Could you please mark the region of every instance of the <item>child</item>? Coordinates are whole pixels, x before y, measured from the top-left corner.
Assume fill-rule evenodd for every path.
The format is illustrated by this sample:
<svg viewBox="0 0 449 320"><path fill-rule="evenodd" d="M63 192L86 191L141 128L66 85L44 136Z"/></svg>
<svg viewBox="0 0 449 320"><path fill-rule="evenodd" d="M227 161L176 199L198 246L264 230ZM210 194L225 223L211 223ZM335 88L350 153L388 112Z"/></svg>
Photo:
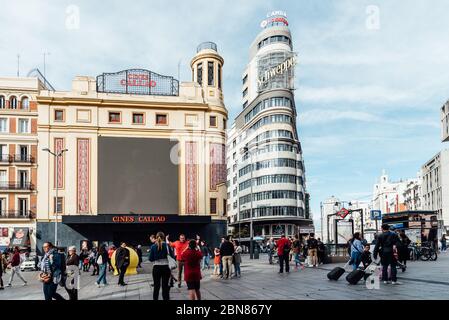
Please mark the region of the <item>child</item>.
<svg viewBox="0 0 449 320"><path fill-rule="evenodd" d="M366 269L372 262L370 249L370 245L368 244L364 246L364 249L361 256L361 261L363 265L364 269Z"/></svg>
<svg viewBox="0 0 449 320"><path fill-rule="evenodd" d="M90 268L90 263L89 265L90 259L87 257L86 257L83 262L83 270L84 272L88 272Z"/></svg>
<svg viewBox="0 0 449 320"><path fill-rule="evenodd" d="M215 248L214 251L214 268L213 275L219 275L220 261L220 252L219 248Z"/></svg>

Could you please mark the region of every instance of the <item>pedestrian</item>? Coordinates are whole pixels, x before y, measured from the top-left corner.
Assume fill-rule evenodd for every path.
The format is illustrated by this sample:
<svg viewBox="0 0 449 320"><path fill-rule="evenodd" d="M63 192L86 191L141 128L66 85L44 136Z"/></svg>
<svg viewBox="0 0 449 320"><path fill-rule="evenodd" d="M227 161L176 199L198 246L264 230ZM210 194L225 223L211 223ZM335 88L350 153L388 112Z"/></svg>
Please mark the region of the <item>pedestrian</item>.
<svg viewBox="0 0 449 320"><path fill-rule="evenodd" d="M143 267L141 266L142 260L142 252L141 245L138 245L136 251L139 260L138 265L137 267L139 268Z"/></svg>
<svg viewBox="0 0 449 320"><path fill-rule="evenodd" d="M222 258L223 258L222 254L220 252L220 259L219 270L219 274L220 278L223 278L223 262ZM222 245L225 241L226 240L224 236L223 238L222 236L221 241L220 247L221 247L221 243Z"/></svg>
<svg viewBox="0 0 449 320"><path fill-rule="evenodd" d="M23 277L20 270L21 259L19 247L16 246L14 249L13 254L9 263L9 264L11 268L11 273L9 281L7 285L7 287L11 287L12 286L12 282L15 274L23 281L23 286L27 286L27 282Z"/></svg>
<svg viewBox="0 0 449 320"><path fill-rule="evenodd" d="M114 245L111 245L108 251L108 258L109 272L114 271L114 270L112 263L112 259L111 261L112 256L116 249Z"/></svg>
<svg viewBox="0 0 449 320"><path fill-rule="evenodd" d="M361 241L360 234L361 233L358 232L354 233L353 238L349 241L350 245L350 264L352 264L353 268L353 270L356 270L359 266L361 262L361 258L364 248L364 247Z"/></svg>
<svg viewBox="0 0 449 320"><path fill-rule="evenodd" d="M6 273L7 266L8 264L6 259L3 253L3 252L0 251L0 290L4 290L4 285L2 277L3 273Z"/></svg>
<svg viewBox="0 0 449 320"><path fill-rule="evenodd" d="M310 264L314 267L316 267L318 262L317 260L317 256L318 242L314 237L314 233L310 233L309 238L307 241L308 253L310 261Z"/></svg>
<svg viewBox="0 0 449 320"><path fill-rule="evenodd" d="M274 245L274 240L272 237L268 240L267 245L267 250L269 262L269 264L273 264L273 256L275 244Z"/></svg>
<svg viewBox="0 0 449 320"><path fill-rule="evenodd" d="M223 278L227 280L231 276L232 259L234 252L234 247L232 243L230 241L230 236L226 236L224 242L221 244L220 249L220 254L223 266Z"/></svg>
<svg viewBox="0 0 449 320"><path fill-rule="evenodd" d="M196 240L190 240L188 247L182 254L182 259L184 262L185 268L184 279L187 285L189 293L190 300L201 300L200 285L200 280L202 279L200 267L200 263L203 257L200 249L198 245Z"/></svg>
<svg viewBox="0 0 449 320"><path fill-rule="evenodd" d="M202 262L202 270L208 269L210 269L210 264L209 266L210 258L210 250L207 244L203 239L200 243L200 247L202 255L203 255Z"/></svg>
<svg viewBox="0 0 449 320"><path fill-rule="evenodd" d="M235 240L234 243L234 254L233 261L234 263L235 277L241 278L241 270L240 266L242 261L241 256L241 254L243 250L238 240Z"/></svg>
<svg viewBox="0 0 449 320"><path fill-rule="evenodd" d="M182 282L182 274L184 267L184 261L182 261L182 254L188 247L188 243L184 234L180 234L179 238L180 239L174 242L169 242L170 246L175 249L175 254L178 266L178 288L181 288ZM167 235L167 241L169 241L169 235Z"/></svg>
<svg viewBox="0 0 449 320"><path fill-rule="evenodd" d="M285 237L285 234L281 234L281 238L276 242L278 259L279 259L280 268L279 273L282 274L284 269L284 262L285 264L285 270L288 274L289 272L289 254L291 247L290 241Z"/></svg>
<svg viewBox="0 0 449 320"><path fill-rule="evenodd" d="M78 300L78 298L79 277L72 277L68 277L69 281L71 281L71 288L67 288L67 281L65 288L69 296L69 300ZM66 266L68 267L73 266L79 266L79 257L76 253L76 247L71 245L68 249L68 254L66 262ZM79 268L77 268L78 275L79 276ZM78 281L77 280L75 284L75 279L77 279Z"/></svg>
<svg viewBox="0 0 449 320"><path fill-rule="evenodd" d="M56 249L51 242L45 242L43 246L44 256L41 262L41 272L39 276L40 279L43 283L43 289L45 300L50 301L53 299L58 300L65 300L57 291L58 283L60 282L62 270L62 258L59 254Z"/></svg>
<svg viewBox="0 0 449 320"><path fill-rule="evenodd" d="M216 247L214 250L214 268L213 275L219 276L220 274L219 270L220 268L220 252L219 248Z"/></svg>
<svg viewBox="0 0 449 320"><path fill-rule="evenodd" d="M106 270L108 262L108 253L106 250L106 246L102 245L99 249L97 257L97 259L95 262L99 269L99 272L98 277L96 282L99 289L101 286L101 282L102 282L104 286L108 285L106 278Z"/></svg>
<svg viewBox="0 0 449 320"><path fill-rule="evenodd" d="M318 238L317 241L318 242L317 251L318 264L320 265L324 263L325 255L325 246L323 242L322 242L320 238Z"/></svg>
<svg viewBox="0 0 449 320"><path fill-rule="evenodd" d="M294 242L293 240L292 246L294 254L295 268L295 270L298 270L298 266L300 266L302 270L303 268L304 270L304 264L301 263L300 258L301 246L301 242L298 235L295 235L294 238Z"/></svg>
<svg viewBox="0 0 449 320"><path fill-rule="evenodd" d="M441 251L444 252L447 250L447 243L446 236L447 235L443 234L441 240Z"/></svg>
<svg viewBox="0 0 449 320"><path fill-rule="evenodd" d="M116 263L116 268L119 273L119 276L118 285L124 286L127 285L124 281L124 277L127 269L129 265L130 258L130 254L128 249L126 248L127 246L125 242L122 242L120 246L116 251L115 261Z"/></svg>
<svg viewBox="0 0 449 320"><path fill-rule="evenodd" d="M399 234L399 240L397 249L398 251L398 260L403 266L402 270L403 272L406 270L407 262L410 256L409 246L411 243L411 241L406 234L404 230L401 230Z"/></svg>
<svg viewBox="0 0 449 320"><path fill-rule="evenodd" d="M168 244L168 234L166 239L163 232L158 232L155 238L155 243L151 244L150 251L149 260L153 263L153 267L152 274L154 287L153 292L153 300L159 300L159 292L162 285L162 296L163 300L169 300L169 289L170 291L169 281L171 277L171 272L168 260L168 256L170 256L174 259L175 257L171 248Z"/></svg>
<svg viewBox="0 0 449 320"><path fill-rule="evenodd" d="M89 256L89 269L91 265L95 268L94 269L92 275L92 276L99 275L99 267L96 261L97 261L98 256L98 252L97 248L93 248L92 251Z"/></svg>
<svg viewBox="0 0 449 320"><path fill-rule="evenodd" d="M388 224L382 224L382 233L378 236L376 245L374 249L373 255L374 259L377 259L377 256L380 255L382 267L382 280L386 285L388 282L388 266L391 270L391 285L400 284L397 279L396 261L394 257L394 253L397 245L399 241L397 234L390 231L390 228Z"/></svg>
<svg viewBox="0 0 449 320"><path fill-rule="evenodd" d="M363 265L363 269L365 270L372 262L370 249L370 245L369 244L365 244L367 245L364 245L364 249L361 255L361 261Z"/></svg>

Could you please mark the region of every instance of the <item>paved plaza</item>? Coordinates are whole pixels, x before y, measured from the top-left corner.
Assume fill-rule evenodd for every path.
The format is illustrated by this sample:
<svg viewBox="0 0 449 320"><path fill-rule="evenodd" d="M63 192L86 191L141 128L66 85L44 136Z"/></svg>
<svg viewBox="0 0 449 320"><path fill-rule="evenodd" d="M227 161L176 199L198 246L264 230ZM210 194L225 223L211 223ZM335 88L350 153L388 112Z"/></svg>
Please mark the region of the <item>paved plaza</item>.
<svg viewBox="0 0 449 320"><path fill-rule="evenodd" d="M261 255L260 260L249 260L249 256L243 255L242 274L241 279L222 280L211 277L212 269L205 271L201 285L201 289L204 300L246 300L250 299L265 300L310 300L333 299L356 300L378 300L411 299L415 300L432 299L449 299L449 253L441 253L436 262L408 262L408 270L404 273L398 270L398 280L403 284L398 286L380 284L380 290L368 290L362 282L355 286L347 284L344 274L337 282L328 281L326 275L329 270L340 264L329 264L314 268L296 271L292 268L289 274L278 274L278 265L268 265L266 255ZM109 286L98 288L95 283L96 276L90 276L91 272L83 272L81 279L81 288L79 292L79 300L152 300L152 287L151 266L150 262L143 262L143 269L138 269L140 274L124 277L129 286L121 287L117 285L117 278L108 273ZM19 279L15 279L12 287L0 292L0 300L16 299L23 300L43 300L43 296L41 283L37 280L38 272L22 272L29 284L24 288ZM180 289L176 286L171 289L170 295L172 300L183 300L189 298L185 282ZM67 294L64 288L59 287L58 292L67 298ZM9 278L8 273L4 278L5 285Z"/></svg>

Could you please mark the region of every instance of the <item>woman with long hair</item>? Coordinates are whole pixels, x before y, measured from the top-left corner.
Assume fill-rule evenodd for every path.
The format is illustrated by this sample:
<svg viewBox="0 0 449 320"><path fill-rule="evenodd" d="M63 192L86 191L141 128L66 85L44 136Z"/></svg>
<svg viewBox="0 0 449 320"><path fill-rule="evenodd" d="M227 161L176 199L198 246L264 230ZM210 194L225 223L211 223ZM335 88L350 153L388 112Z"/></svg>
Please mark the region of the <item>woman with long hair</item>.
<svg viewBox="0 0 449 320"><path fill-rule="evenodd" d="M162 294L163 300L169 300L169 281L171 276L171 272L167 256L169 255L174 259L174 255L171 248L165 240L165 236L163 232L157 232L156 239L155 243L151 246L149 259L153 264L153 269L152 273L154 286L153 295L154 300L159 300L159 292L162 285Z"/></svg>
<svg viewBox="0 0 449 320"><path fill-rule="evenodd" d="M353 236L352 240L349 241L350 245L351 262L353 267L353 270L356 270L359 266L361 262L362 252L363 254L364 249L363 245L361 241L360 233L356 232Z"/></svg>

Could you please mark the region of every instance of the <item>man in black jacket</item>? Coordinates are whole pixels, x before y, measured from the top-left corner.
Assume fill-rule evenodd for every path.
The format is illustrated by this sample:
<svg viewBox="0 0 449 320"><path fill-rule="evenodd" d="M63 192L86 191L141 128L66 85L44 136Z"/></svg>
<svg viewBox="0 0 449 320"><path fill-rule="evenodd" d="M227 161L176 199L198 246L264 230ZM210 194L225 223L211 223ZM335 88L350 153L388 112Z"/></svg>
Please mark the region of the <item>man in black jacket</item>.
<svg viewBox="0 0 449 320"><path fill-rule="evenodd" d="M126 243L122 242L120 247L116 250L115 263L116 261L116 267L119 272L119 277L118 284L122 286L128 285L124 282L124 276L126 272L128 265L129 267L130 255L129 251L126 247Z"/></svg>
<svg viewBox="0 0 449 320"><path fill-rule="evenodd" d="M220 249L220 254L222 259L223 267L223 277L224 279L228 279L231 273L232 261L232 257L234 253L234 247L232 243L230 241L230 236L225 237L225 241L221 244Z"/></svg>
<svg viewBox="0 0 449 320"><path fill-rule="evenodd" d="M380 252L382 268L383 266L382 275L382 280L386 285L388 282L388 265L391 269L391 278L392 284L400 284L397 280L396 259L394 255L397 246L399 242L399 239L396 233L391 232L388 224L382 224L382 234L378 236L373 255L375 260Z"/></svg>

